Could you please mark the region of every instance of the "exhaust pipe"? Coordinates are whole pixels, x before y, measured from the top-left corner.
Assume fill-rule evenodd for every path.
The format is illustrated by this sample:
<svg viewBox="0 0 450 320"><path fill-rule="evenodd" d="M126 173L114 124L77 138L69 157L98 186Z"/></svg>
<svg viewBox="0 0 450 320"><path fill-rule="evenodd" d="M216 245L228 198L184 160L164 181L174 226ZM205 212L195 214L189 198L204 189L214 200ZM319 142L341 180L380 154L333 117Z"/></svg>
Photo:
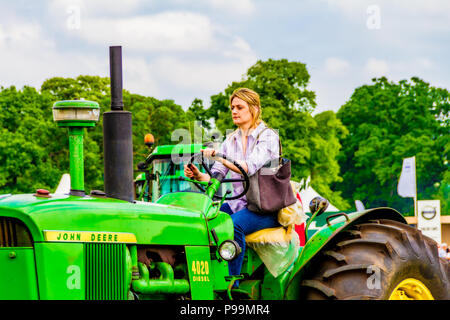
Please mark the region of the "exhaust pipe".
<svg viewBox="0 0 450 320"><path fill-rule="evenodd" d="M132 202L134 199L133 176L133 156L132 133L132 116L131 112L123 110L122 87L122 46L112 46L109 48L110 58L110 77L111 99L111 111L105 112L103 116L104 176L104 185L106 196Z"/></svg>

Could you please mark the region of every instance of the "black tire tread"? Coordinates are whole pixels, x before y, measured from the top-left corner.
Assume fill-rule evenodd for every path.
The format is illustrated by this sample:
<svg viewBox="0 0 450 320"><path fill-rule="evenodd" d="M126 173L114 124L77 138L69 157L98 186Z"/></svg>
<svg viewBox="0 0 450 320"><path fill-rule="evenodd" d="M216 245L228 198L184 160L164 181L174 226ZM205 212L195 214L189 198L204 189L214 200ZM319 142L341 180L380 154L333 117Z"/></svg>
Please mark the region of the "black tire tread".
<svg viewBox="0 0 450 320"><path fill-rule="evenodd" d="M437 299L450 299L450 263L439 258L436 243L430 238L423 235L420 230L397 221L386 219L376 219L363 222L353 226L339 234L326 245L322 252L312 259L305 272L301 286L301 297L319 299L356 299L360 300L371 299L386 299L390 293L401 280L410 277L415 277L434 290ZM370 269L378 268L381 276L381 288L369 289L365 280Z"/></svg>
<svg viewBox="0 0 450 320"><path fill-rule="evenodd" d="M325 296L329 298L335 297L335 290L326 285L321 282L317 280L305 280L300 284L304 287L308 287L313 288L317 290Z"/></svg>

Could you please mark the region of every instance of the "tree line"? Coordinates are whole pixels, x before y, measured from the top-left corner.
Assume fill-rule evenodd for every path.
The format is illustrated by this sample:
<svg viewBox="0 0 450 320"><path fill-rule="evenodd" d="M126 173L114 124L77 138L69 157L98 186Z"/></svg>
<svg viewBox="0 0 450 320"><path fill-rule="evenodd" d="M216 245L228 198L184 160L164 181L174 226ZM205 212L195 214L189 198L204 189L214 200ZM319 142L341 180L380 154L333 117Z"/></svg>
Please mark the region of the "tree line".
<svg viewBox="0 0 450 320"><path fill-rule="evenodd" d="M172 100L162 100L123 91L124 108L133 114L133 156L135 165L147 155L148 150L143 141L144 134L151 132L154 136L156 144L173 144L171 136L175 129L182 128L193 131L194 123L201 123L202 133L217 130L224 134L226 130L234 128L228 105L228 97L237 87L249 87L261 95L262 119L273 128L278 129L282 143L283 156L292 160L292 178L297 181L311 176L311 185L339 209L354 210L354 200L361 200L366 207L389 206L407 214L413 214L412 199L398 197L397 188L403 158L416 156L418 199L441 199L442 213L449 213L450 171L448 161L450 146L449 116L450 94L446 89L434 87L417 77L395 83L384 77L372 79L371 84L359 86L337 112L327 111L312 115L317 104L315 93L308 89L310 77L305 64L294 61L269 59L252 65L240 81L232 82L222 91L210 97L210 105L207 109L201 99L195 99L186 111ZM55 189L62 174L69 171L68 130L60 128L53 122L51 107L55 101L81 98L98 102L102 113L110 109L110 95L109 78L81 75L76 78L55 77L45 81L39 89L28 86L18 89L13 86L0 89L0 193L28 193L40 188ZM85 132L85 183L87 190L103 189L103 161L102 116L98 124Z"/></svg>

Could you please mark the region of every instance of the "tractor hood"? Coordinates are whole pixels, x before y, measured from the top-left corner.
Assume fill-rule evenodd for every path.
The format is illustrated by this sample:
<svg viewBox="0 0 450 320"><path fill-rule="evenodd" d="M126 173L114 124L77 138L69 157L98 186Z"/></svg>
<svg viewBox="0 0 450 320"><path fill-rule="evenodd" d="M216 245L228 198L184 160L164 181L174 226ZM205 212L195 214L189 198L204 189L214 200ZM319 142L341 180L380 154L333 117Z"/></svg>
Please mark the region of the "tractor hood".
<svg viewBox="0 0 450 320"><path fill-rule="evenodd" d="M48 234L58 238L63 230L67 234L81 234L86 237L89 233L99 236L97 240L102 241L101 233L122 233L130 235L138 244L189 245L209 245L205 219L201 210L206 207L206 203L211 200L201 193L190 196L198 198L194 202L197 206L189 209L184 207L165 204L142 202L133 203L117 199L86 196L82 197L66 195L50 195L50 198L38 197L32 194L22 194L20 195L6 195L0 196L0 215L19 219L28 227L35 242L50 241ZM203 202L205 205L199 206Z"/></svg>

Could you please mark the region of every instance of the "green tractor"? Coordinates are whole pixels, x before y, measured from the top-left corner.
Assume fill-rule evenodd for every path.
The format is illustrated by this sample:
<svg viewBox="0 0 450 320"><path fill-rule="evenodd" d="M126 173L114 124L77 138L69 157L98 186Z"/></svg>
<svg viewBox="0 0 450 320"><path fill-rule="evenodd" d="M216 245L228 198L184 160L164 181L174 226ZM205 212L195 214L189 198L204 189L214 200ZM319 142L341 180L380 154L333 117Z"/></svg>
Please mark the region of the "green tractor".
<svg viewBox="0 0 450 320"><path fill-rule="evenodd" d="M315 202L305 230L307 241L301 246L287 246L289 259L276 276L254 249L246 250L241 276L229 276L228 264L241 250L233 239L233 224L229 215L219 210L224 200L231 197L226 177L213 177L209 184L182 178L182 163L194 162L208 172L209 164L196 157L203 145L157 146L138 167L142 174L135 179L132 162L131 114L122 108L121 47L111 47L111 111L103 114L105 191L94 190L85 195L83 160L83 129L94 125L99 116L98 104L88 101L61 101L53 105L54 119L62 127L67 127L69 134L71 188L66 194L58 194L39 189L35 193L0 196L0 299L109 300L190 299L194 300L269 299L450 299L450 269L448 263L439 258L436 243L408 224L401 214L390 208L376 208L358 212L324 212L326 201ZM313 232L307 227L320 215L327 223ZM275 238L274 243L266 242L260 246L283 245L283 241ZM238 290L232 287L236 280L241 281ZM248 185L248 178L243 170L243 183Z"/></svg>

